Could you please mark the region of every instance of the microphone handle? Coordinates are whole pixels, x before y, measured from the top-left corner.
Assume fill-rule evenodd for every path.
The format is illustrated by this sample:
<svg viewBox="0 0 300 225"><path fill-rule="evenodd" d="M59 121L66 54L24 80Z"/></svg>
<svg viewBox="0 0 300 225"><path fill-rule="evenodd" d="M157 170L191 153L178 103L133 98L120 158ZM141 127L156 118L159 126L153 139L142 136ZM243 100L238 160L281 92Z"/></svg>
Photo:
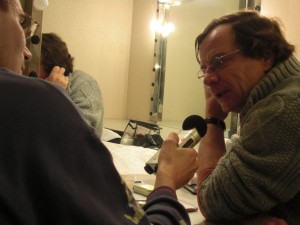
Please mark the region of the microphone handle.
<svg viewBox="0 0 300 225"><path fill-rule="evenodd" d="M188 131L187 134L183 136L180 140L178 144L179 147L184 148L192 148L199 142L201 138L199 134L196 129L192 129Z"/></svg>
<svg viewBox="0 0 300 225"><path fill-rule="evenodd" d="M193 147L200 141L201 137L198 133L196 129L192 129L186 132L188 133L184 135L180 140L178 144L178 147L183 148L191 148ZM152 174L157 172L158 166L158 160L160 152L160 150L158 150L146 163L145 167L144 168L147 173Z"/></svg>

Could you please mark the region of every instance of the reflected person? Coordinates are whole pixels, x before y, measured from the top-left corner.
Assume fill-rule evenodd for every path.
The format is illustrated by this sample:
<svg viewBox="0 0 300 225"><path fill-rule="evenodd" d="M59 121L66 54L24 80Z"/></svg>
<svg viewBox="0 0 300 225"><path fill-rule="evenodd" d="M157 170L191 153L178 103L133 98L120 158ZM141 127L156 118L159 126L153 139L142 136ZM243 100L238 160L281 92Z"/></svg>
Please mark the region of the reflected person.
<svg viewBox="0 0 300 225"><path fill-rule="evenodd" d="M69 95L74 102L80 109L88 123L95 129L100 138L102 137L104 106L102 96L98 83L93 77L80 70L73 70L73 62L74 58L70 55L67 45L57 34L53 33L42 33L41 56L41 61L39 77L46 80L61 86Z"/></svg>
<svg viewBox="0 0 300 225"><path fill-rule="evenodd" d="M279 224L300 225L300 87L300 64L294 54L294 46L287 42L277 21L272 18L265 17L254 11L241 11L213 20L195 40L197 59L203 74L203 81L205 89L206 104L205 115L208 125L207 133L200 143L198 153L198 196L199 206L203 215L210 221L236 221L253 216L258 215L256 219L271 216L278 217ZM224 120L230 112L239 113L240 123L240 137L233 141L233 147L226 152L224 140L225 125Z"/></svg>
<svg viewBox="0 0 300 225"><path fill-rule="evenodd" d="M41 79L32 78L21 75L25 68L23 60L30 60L32 56L26 46L26 41L36 32L37 24L32 18L24 13L19 0L0 0L0 116L1 120L0 137L0 224L11 225L25 225L51 224L62 225L87 224L132 225L136 224L143 225L157 224L166 225L176 225L191 224L188 215L184 207L178 202L175 190L183 185L192 177L198 166L196 162L197 153L194 149L181 150L176 148L179 140L177 134L171 134L163 144L155 184L155 190L149 195L144 209L139 206L115 168L111 154L99 139L94 129L85 122L79 109L61 88Z"/></svg>

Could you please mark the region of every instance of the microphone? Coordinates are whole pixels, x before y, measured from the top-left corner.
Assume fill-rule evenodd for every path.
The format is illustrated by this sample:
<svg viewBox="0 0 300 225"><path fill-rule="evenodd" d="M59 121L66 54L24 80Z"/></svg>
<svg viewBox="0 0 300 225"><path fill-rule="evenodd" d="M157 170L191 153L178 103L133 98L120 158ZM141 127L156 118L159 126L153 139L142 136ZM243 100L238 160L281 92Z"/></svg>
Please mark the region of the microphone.
<svg viewBox="0 0 300 225"><path fill-rule="evenodd" d="M197 115L191 115L184 120L182 127L183 130L187 130L187 132L180 140L178 144L178 147L182 148L186 148L190 147L191 148L195 146L201 139L206 133L207 129L207 126L205 120L201 117ZM158 168L158 161L160 150L158 150L158 152L153 155L146 163L145 167L144 168L147 173L150 174L156 173Z"/></svg>

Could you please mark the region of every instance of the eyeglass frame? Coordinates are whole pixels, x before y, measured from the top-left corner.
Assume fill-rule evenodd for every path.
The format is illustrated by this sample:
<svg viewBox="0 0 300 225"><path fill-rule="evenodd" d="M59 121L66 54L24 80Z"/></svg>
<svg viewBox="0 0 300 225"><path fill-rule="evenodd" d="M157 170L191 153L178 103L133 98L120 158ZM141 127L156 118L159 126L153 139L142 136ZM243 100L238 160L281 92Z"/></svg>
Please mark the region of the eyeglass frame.
<svg viewBox="0 0 300 225"><path fill-rule="evenodd" d="M204 66L200 66L200 69L197 74L198 79L202 79L206 74L208 69L210 69L214 71L215 71L219 70L223 63L224 58L226 58L226 57L234 54L240 52L240 49L236 49L221 56L217 56L212 58L210 61L211 63L214 59L216 61L217 59L218 64L217 66L215 65L208 66L210 65L203 67ZM201 73L202 73L202 75L198 75Z"/></svg>
<svg viewBox="0 0 300 225"><path fill-rule="evenodd" d="M20 16L22 17L22 21L20 21L20 25L21 25L24 32L25 37L25 41L26 40L30 39L33 35L35 35L40 25L40 24L29 15L25 12L21 10L20 9L20 8L10 1L8 0L3 0L6 2L10 5L14 7L19 11L20 11ZM26 21L28 21L29 18L30 23L27 24Z"/></svg>

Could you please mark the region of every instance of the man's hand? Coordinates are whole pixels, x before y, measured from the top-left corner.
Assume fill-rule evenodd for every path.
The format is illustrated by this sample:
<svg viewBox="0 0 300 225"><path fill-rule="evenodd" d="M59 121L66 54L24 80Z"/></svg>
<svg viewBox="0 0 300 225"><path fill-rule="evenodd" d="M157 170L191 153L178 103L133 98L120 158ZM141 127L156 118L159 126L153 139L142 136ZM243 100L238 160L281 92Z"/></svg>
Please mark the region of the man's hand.
<svg viewBox="0 0 300 225"><path fill-rule="evenodd" d="M208 86L204 86L206 102L206 113L205 111L206 117L213 117L224 120L228 115L228 113L226 113L222 110L221 106L217 101L211 92L210 88Z"/></svg>
<svg viewBox="0 0 300 225"><path fill-rule="evenodd" d="M49 81L60 86L61 86L65 91L68 85L68 77L64 75L65 69L65 68L57 66L54 66L51 72L47 78L45 80Z"/></svg>
<svg viewBox="0 0 300 225"><path fill-rule="evenodd" d="M239 225L287 225L287 223L282 219L276 217L270 216L266 214L258 214L260 215L256 215L252 216L240 221Z"/></svg>
<svg viewBox="0 0 300 225"><path fill-rule="evenodd" d="M194 149L190 148L178 148L179 136L175 133L171 133L168 137L164 142L160 151L158 163L158 170L156 176L156 180L155 187L163 186L167 186L172 188L175 190L181 187L187 183L194 175L198 167L197 158L197 153Z"/></svg>

